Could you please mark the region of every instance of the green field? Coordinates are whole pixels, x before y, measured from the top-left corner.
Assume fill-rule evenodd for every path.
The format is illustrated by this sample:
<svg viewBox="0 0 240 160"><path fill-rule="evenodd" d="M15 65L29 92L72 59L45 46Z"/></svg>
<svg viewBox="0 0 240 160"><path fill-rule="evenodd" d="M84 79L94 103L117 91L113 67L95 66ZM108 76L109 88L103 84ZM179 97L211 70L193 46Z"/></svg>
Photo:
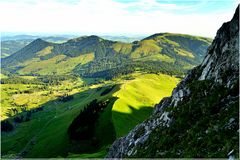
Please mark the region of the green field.
<svg viewBox="0 0 240 160"><path fill-rule="evenodd" d="M8 118L9 114L7 114L11 108L16 108L24 104L27 106L27 110L31 110L40 106L44 106L44 110L38 112L32 113L31 120L26 122L18 123L14 123L14 130L10 132L2 132L2 156L6 157L67 157L71 158L78 157L86 158L93 157L104 157L107 152L107 148L116 138L124 135L137 124L143 121L151 114L154 104L158 103L163 97L168 96L179 81L177 78L165 75L135 73L130 75L124 76L113 80L96 82L94 79L78 79L74 81L63 81L57 85L51 85L43 89L43 85L29 84L0 84L3 90L1 103L3 112L1 116L2 120L7 118L13 123L13 117ZM71 141L68 136L67 129L71 123L84 107L94 99L99 101L110 100L109 104L99 116L94 130L94 134L100 141L99 147L95 148L86 143ZM67 93L74 96L72 100L65 102L60 102L57 97ZM78 152L83 147L89 147L89 151ZM25 90L36 89L31 93L24 93ZM18 115L26 114L20 110ZM35 77L23 77L31 80Z"/></svg>
<svg viewBox="0 0 240 160"><path fill-rule="evenodd" d="M142 75L137 73L134 80L126 81L121 85L121 89L112 96L119 97L114 104L112 109L113 113L113 121L117 135L117 137L125 136L130 130L144 119L145 119L150 115L155 104L159 103L162 98L170 95L173 88L175 87L179 80L177 78L161 74L160 75L148 74Z"/></svg>

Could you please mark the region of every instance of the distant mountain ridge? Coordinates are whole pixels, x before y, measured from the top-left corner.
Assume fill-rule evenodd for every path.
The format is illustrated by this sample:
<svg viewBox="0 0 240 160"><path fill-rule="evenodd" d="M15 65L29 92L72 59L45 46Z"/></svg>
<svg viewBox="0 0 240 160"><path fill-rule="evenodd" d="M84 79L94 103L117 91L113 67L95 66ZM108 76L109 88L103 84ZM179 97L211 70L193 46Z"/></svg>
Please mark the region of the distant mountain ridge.
<svg viewBox="0 0 240 160"><path fill-rule="evenodd" d="M51 36L45 35L39 36L41 35L27 35L23 34L21 35L5 36L3 36L1 37L1 41L22 40L34 40L38 38L41 38L47 41L52 39L55 40L53 39L57 40L55 39L59 40L63 40L70 39L75 37L77 36L69 35L55 35Z"/></svg>
<svg viewBox="0 0 240 160"><path fill-rule="evenodd" d="M72 38L72 36L66 36L67 37L59 36L53 36L43 37L39 36L23 35L16 35L18 36L2 37L1 38L1 58L4 58L18 51L33 41L38 38L40 38L48 42L59 43L63 43L70 39L70 37Z"/></svg>
<svg viewBox="0 0 240 160"><path fill-rule="evenodd" d="M1 41L1 58L4 58L16 52L27 45L33 41L30 39L25 39L23 40L11 40Z"/></svg>
<svg viewBox="0 0 240 160"><path fill-rule="evenodd" d="M3 70L13 73L21 74L25 75L34 74L46 75L51 74L67 74L76 73L82 75L93 77L106 74L104 71L111 70L106 72L116 72L115 70L120 67L127 67L132 71L136 68L147 68L142 66L143 62L147 62L148 68L153 68L157 69L159 65L168 70L169 66L167 65L172 65L175 70L183 71L184 69L188 69L200 63L212 39L180 34L162 33L150 36L140 41L136 41L129 43L107 40L94 35L81 37L68 40L67 42L59 44L45 41L39 38L35 40L23 48L12 55L3 59L2 60L2 64ZM47 69L50 65L54 69ZM64 71L60 70L65 67ZM130 72L129 70L125 72Z"/></svg>

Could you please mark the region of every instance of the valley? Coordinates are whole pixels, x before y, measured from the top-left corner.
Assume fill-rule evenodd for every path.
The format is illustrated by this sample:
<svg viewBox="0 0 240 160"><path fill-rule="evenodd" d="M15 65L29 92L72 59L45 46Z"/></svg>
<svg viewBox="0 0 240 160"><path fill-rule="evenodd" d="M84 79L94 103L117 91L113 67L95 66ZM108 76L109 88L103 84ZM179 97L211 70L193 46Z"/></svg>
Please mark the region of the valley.
<svg viewBox="0 0 240 160"><path fill-rule="evenodd" d="M2 59L1 86L1 100L2 158L32 158L63 157L94 158L105 157L111 144L118 138L124 136L133 128L145 120L152 114L154 106L163 98L169 95L189 69L199 64L212 39L181 34L165 33L158 33L135 42L124 42L108 40L94 35L75 38L59 43L47 41L39 38L31 41L18 51Z"/></svg>
<svg viewBox="0 0 240 160"><path fill-rule="evenodd" d="M203 108L215 104L212 97L216 98L218 92L221 97L228 93L224 86L220 89L212 89L212 95L207 98L201 96L202 89L209 87L212 82L206 81L190 84L190 88L197 98L189 99L187 105L181 104L184 108L179 110L170 105L169 96L176 98L185 94L185 90L171 96L184 82L183 76L195 73L199 75L198 66L203 59L212 40L208 38L172 33L158 33L135 42L124 42L107 40L97 36L87 36L71 39L61 43L53 43L39 38L34 40L16 52L2 59L1 86L1 152L2 158L90 158L119 157L118 152L125 156L137 153L137 157L161 157L160 153L155 153L159 146L168 146L173 143L168 134L185 134L180 131L182 126L187 127L184 123L197 120L201 123L215 119L206 117L203 121L198 117L184 116L189 112L195 115L209 113ZM137 152L127 151L123 153L119 148L117 142L125 141L126 135L131 140L127 148L136 146ZM168 129L168 111L172 111L176 119L175 126ZM169 106L159 119L157 110L162 103ZM159 127L167 139L157 137L158 128L154 128L159 122L164 128ZM177 156L176 152L170 150L164 153L167 157L173 155ZM187 155L195 156L190 147L186 147ZM175 149L187 144L183 140ZM195 144L196 140L187 137L189 142ZM201 109L190 108L196 103ZM138 143L148 143L144 149ZM229 110L230 114L235 113L237 109ZM207 101L207 105L203 105L200 101ZM157 139L158 141L151 143L150 139ZM202 133L196 124L195 129ZM145 132L153 128L154 132ZM191 134L196 131L188 129ZM145 137L140 138L146 134L151 134ZM211 153L210 157L216 155ZM177 114L182 115L176 118ZM230 107L235 107L235 103ZM230 92L236 88L235 86Z"/></svg>
<svg viewBox="0 0 240 160"><path fill-rule="evenodd" d="M124 135L137 124L141 122L149 116L152 112L154 104L158 103L161 98L168 96L179 81L177 78L161 74L136 73L134 73L111 80L105 81L93 79L82 79L74 77L65 77L65 80L56 81L55 83L33 84L13 84L1 84L3 92L2 94L4 101L2 104L2 120L7 119L14 127L13 131L9 132L2 132L2 151L3 157L56 157L104 157L107 151L106 147L112 143L116 138ZM110 102L106 108L99 115L94 131L96 137L102 140L99 147L93 148L90 153L85 151L80 154L79 145L69 139L67 132L68 127L82 109L96 98L99 102L109 100ZM74 98L65 102L58 99L66 94ZM33 83L39 78L30 76L23 76L22 79L30 80ZM17 115L14 115L13 108L17 109ZM21 121L17 121L16 117L23 117ZM44 110L37 111L40 106Z"/></svg>
<svg viewBox="0 0 240 160"><path fill-rule="evenodd" d="M239 158L239 53L239 3L235 0L208 1L196 0L183 1L169 0L101 0L22 0L0 0L0 7L1 25L0 44L0 79L1 159L127 159L138 158L142 159L164 158L198 159L209 158L234 160Z"/></svg>

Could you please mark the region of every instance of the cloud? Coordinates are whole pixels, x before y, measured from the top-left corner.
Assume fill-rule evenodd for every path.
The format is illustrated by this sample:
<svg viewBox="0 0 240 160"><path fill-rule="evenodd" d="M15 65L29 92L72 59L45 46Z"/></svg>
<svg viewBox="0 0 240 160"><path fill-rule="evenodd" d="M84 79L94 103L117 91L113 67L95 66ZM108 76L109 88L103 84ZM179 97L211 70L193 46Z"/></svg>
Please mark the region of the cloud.
<svg viewBox="0 0 240 160"><path fill-rule="evenodd" d="M213 12L207 12L200 13L198 10L207 5L202 0L197 3L190 3L186 5L175 3L171 0L167 3L160 3L156 0L148 0L132 1L125 3L112 0L73 0L69 1L63 0L43 0L39 1L21 0L22 1L11 0L7 1L0 1L0 26L1 31L16 32L40 32L63 33L69 33L102 34L122 34L126 35L139 34L143 34L147 35L162 32L168 32L183 33L213 37L222 23L231 19L234 9L224 10Z"/></svg>

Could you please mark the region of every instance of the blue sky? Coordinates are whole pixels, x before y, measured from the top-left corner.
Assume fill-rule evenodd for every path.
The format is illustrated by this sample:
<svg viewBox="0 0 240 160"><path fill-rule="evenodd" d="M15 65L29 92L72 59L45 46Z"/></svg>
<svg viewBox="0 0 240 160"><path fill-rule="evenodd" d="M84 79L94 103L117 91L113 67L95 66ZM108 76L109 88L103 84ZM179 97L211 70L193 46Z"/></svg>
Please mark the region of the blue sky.
<svg viewBox="0 0 240 160"><path fill-rule="evenodd" d="M214 37L218 28L220 27L222 23L230 20L238 4L238 0L154 0L0 0L0 26L1 32L19 32L30 33L34 32L47 33L72 33L93 34L104 35L102 34L119 35L148 35L161 32L166 32L183 33L210 37Z"/></svg>
<svg viewBox="0 0 240 160"><path fill-rule="evenodd" d="M234 2L238 2L234 0L156 0L155 2L159 3L160 4L174 4L180 6L192 6L197 5L200 7L196 9L207 11L215 11L213 10L209 10L210 8L213 9L219 9L218 7L224 8L228 8L235 7L234 4ZM127 4L125 3L139 2L139 0L114 0L114 1ZM76 2L78 0L74 1Z"/></svg>

